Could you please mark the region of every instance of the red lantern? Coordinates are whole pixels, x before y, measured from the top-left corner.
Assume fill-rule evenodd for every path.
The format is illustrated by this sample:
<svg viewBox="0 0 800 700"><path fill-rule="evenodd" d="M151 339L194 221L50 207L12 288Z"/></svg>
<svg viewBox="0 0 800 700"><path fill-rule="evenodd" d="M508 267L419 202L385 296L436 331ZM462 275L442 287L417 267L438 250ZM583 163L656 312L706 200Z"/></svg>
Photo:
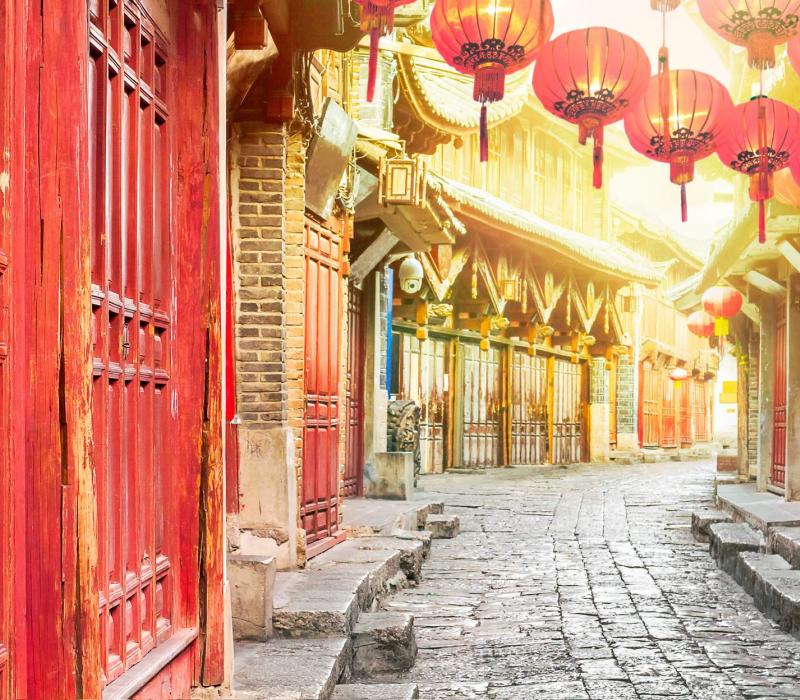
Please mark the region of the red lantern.
<svg viewBox="0 0 800 700"><path fill-rule="evenodd" d="M719 139L718 154L723 163L733 169L750 177L750 199L759 203L759 241L763 243L766 239L766 221L765 204L774 194L773 174L789 165L791 159L800 147L800 113L782 102L765 97L755 97L750 101L735 107L727 127Z"/></svg>
<svg viewBox="0 0 800 700"><path fill-rule="evenodd" d="M671 370L669 374L669 378L674 382L675 389L679 389L682 381L688 379L689 375L686 369L681 367L678 367Z"/></svg>
<svg viewBox="0 0 800 700"><path fill-rule="evenodd" d="M730 119L733 108L733 103L725 87L714 78L704 73L690 70L669 71L668 102L664 111L662 103L663 92L662 75L652 77L644 96L625 117L625 130L634 149L651 159L670 163L670 180L681 187L682 220L687 221L686 184L694 180L694 162L715 153L718 137ZM667 125L662 115L666 111Z"/></svg>
<svg viewBox="0 0 800 700"><path fill-rule="evenodd" d="M435 46L446 62L461 73L475 76L474 99L481 104L481 162L488 160L488 127L487 104L499 101L504 97L505 76L531 64L552 34L554 21L550 0L437 0L431 15L431 35Z"/></svg>
<svg viewBox="0 0 800 700"><path fill-rule="evenodd" d="M750 66L757 69L767 69L775 66L775 47L787 41L798 33L800 26L800 0L698 0L699 9L705 21L712 29L729 42L747 48Z"/></svg>
<svg viewBox="0 0 800 700"><path fill-rule="evenodd" d="M800 36L797 36L788 42L787 47L787 54L790 62L795 71L800 75Z"/></svg>
<svg viewBox="0 0 800 700"><path fill-rule="evenodd" d="M635 40L614 30L602 27L594 27L564 33L546 45L537 60L533 80L534 91L546 108L555 115L579 126L579 142L584 145L590 136L594 141L594 187L602 187L603 135L604 126L622 119L627 111L644 94L650 75L650 63L644 50Z"/></svg>
<svg viewBox="0 0 800 700"><path fill-rule="evenodd" d="M713 317L705 311L700 310L690 314L687 320L687 324L690 331L697 336L707 338L713 335L715 330L715 322Z"/></svg>
<svg viewBox="0 0 800 700"><path fill-rule="evenodd" d="M729 332L729 319L734 316L741 310L743 303L742 295L736 290L731 287L717 287L709 288L702 296L702 300L705 311L715 318L715 335L721 337L727 336Z"/></svg>
<svg viewBox="0 0 800 700"><path fill-rule="evenodd" d="M369 72L367 90L367 101L373 102L377 71L377 62L380 37L391 32L394 26L394 12L396 8L410 3L415 0L355 0L361 7L361 19L360 24L361 30L370 35Z"/></svg>

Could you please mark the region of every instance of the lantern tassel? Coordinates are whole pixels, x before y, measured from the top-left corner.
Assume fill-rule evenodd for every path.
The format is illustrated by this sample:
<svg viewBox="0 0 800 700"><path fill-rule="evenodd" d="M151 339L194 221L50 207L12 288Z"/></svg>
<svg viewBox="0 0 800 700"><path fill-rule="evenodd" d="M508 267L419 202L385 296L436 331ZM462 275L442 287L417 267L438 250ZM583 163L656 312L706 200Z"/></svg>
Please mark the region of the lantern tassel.
<svg viewBox="0 0 800 700"><path fill-rule="evenodd" d="M603 127L604 126L600 125L594 128L593 135L594 144L593 157L593 186L597 189L601 189L603 184Z"/></svg>
<svg viewBox="0 0 800 700"><path fill-rule="evenodd" d="M489 140L488 129L488 111L487 106L484 102L481 107L480 120L480 162L483 163L488 161Z"/></svg>
<svg viewBox="0 0 800 700"><path fill-rule="evenodd" d="M686 185L685 183L680 184L681 206L681 221L685 223L688 221L688 207Z"/></svg>
<svg viewBox="0 0 800 700"><path fill-rule="evenodd" d="M366 97L368 102L373 102L377 78L377 66L380 35L380 31L377 27L371 31L370 40L367 92Z"/></svg>
<svg viewBox="0 0 800 700"><path fill-rule="evenodd" d="M759 201L758 226L758 239L760 244L766 243L766 203L763 199Z"/></svg>

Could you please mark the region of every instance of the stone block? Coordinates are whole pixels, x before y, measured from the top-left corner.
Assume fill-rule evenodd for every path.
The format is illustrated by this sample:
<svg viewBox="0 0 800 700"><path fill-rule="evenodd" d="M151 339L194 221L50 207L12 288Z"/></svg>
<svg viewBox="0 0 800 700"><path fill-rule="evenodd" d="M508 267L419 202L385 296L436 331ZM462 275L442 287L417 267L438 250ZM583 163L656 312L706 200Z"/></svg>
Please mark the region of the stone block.
<svg viewBox="0 0 800 700"><path fill-rule="evenodd" d="M755 596L754 591L757 579L762 577L769 572L777 572L791 570L789 564L781 556L754 552L740 552L734 574L735 579L749 595Z"/></svg>
<svg viewBox="0 0 800 700"><path fill-rule="evenodd" d="M732 522L732 517L727 513L723 511L714 509L707 509L692 512L691 530L695 540L699 542L709 543L709 526L716 523Z"/></svg>
<svg viewBox="0 0 800 700"><path fill-rule="evenodd" d="M414 540L421 542L422 546L423 558L427 558L430 553L432 538L432 533L425 530L413 530L395 529L390 533L394 538Z"/></svg>
<svg viewBox="0 0 800 700"><path fill-rule="evenodd" d="M398 500L407 500L413 491L414 485L414 462L412 453L397 452L385 453L376 453L371 469L365 473L365 497Z"/></svg>
<svg viewBox="0 0 800 700"><path fill-rule="evenodd" d="M460 532L460 522L457 515L432 514L428 516L425 527L432 535L432 539L450 539L456 537Z"/></svg>
<svg viewBox="0 0 800 700"><path fill-rule="evenodd" d="M415 700L420 697L417 684L364 684L354 683L336 686L331 696L332 700Z"/></svg>
<svg viewBox="0 0 800 700"><path fill-rule="evenodd" d="M398 551L400 555L400 568L409 580L419 581L421 577L421 572L424 555L424 543L418 539L377 536L375 537L365 537L354 540L359 548L368 550L372 549Z"/></svg>
<svg viewBox="0 0 800 700"><path fill-rule="evenodd" d="M231 596L233 634L235 640L267 640L273 636L272 618L273 612L273 595L277 566L275 558L253 555L231 554L228 558L228 574Z"/></svg>
<svg viewBox="0 0 800 700"><path fill-rule="evenodd" d="M757 608L774 621L786 632L791 632L796 635L800 634L800 571L790 570L767 570L756 574L754 586L754 602Z"/></svg>
<svg viewBox="0 0 800 700"><path fill-rule="evenodd" d="M769 529L767 543L767 548L769 552L779 555L789 562L792 568L796 569L800 569L800 527L775 527Z"/></svg>
<svg viewBox="0 0 800 700"><path fill-rule="evenodd" d="M710 547L710 552L719 567L734 577L738 561L738 554L745 551L754 552L764 552L764 542L761 535L744 523L730 523L722 522L709 525Z"/></svg>
<svg viewBox="0 0 800 700"><path fill-rule="evenodd" d="M407 671L413 666L417 653L417 647L414 630L414 619L412 615L405 613L383 612L363 613L353 628L352 638L353 652L352 670L354 678L378 678L383 674Z"/></svg>
<svg viewBox="0 0 800 700"><path fill-rule="evenodd" d="M444 514L444 501L438 501L436 502L428 502L417 510L417 514L416 523L409 522L405 527L410 530L413 527L420 529L424 528L428 516L432 514Z"/></svg>

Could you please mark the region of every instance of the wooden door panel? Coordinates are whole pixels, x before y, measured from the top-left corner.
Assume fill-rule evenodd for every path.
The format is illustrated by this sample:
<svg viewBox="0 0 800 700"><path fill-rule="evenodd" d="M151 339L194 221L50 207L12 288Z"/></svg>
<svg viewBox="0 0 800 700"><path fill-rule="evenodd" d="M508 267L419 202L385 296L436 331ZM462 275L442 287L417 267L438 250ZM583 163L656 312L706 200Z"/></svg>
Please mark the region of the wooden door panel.
<svg viewBox="0 0 800 700"><path fill-rule="evenodd" d="M676 435L676 410L675 403L676 395L674 386L674 382L669 379L666 370L662 370L663 375L660 379L660 383L662 388L662 406L660 440L660 446L664 448L672 448L677 446Z"/></svg>
<svg viewBox="0 0 800 700"><path fill-rule="evenodd" d="M11 426L10 373L7 368L11 342L9 337L10 291L9 259L6 250L6 233L4 225L0 229L0 700L6 700L12 697L9 651L14 577L12 568L13 554L11 545L12 517L11 501L13 492L12 463L9 446L11 442ZM3 37L3 20L4 12L0 9L0 41ZM4 196L0 191L0 205L5 205Z"/></svg>
<svg viewBox="0 0 800 700"><path fill-rule="evenodd" d="M555 464L570 464L582 461L583 455L583 407L581 399L582 393L582 369L580 364L555 358L553 381L553 436L551 461Z"/></svg>
<svg viewBox="0 0 800 700"><path fill-rule="evenodd" d="M707 387L707 382L703 380L694 380L692 388L692 401L693 423L695 441L700 442L705 442L710 440L710 436L709 429L710 425L709 414L709 399Z"/></svg>
<svg viewBox="0 0 800 700"><path fill-rule="evenodd" d="M350 284L348 296L348 369L346 387L347 415L346 456L343 490L344 496L363 496L364 446L364 374L366 346L365 337L365 325L366 321L364 308L363 291Z"/></svg>
<svg viewBox="0 0 800 700"><path fill-rule="evenodd" d="M785 485L787 413L787 375L786 368L787 358L786 305L781 305L778 309L777 314L775 336L775 376L773 432L773 455L770 480L773 485L783 489Z"/></svg>
<svg viewBox="0 0 800 700"><path fill-rule="evenodd" d="M663 378L662 372L652 367L649 363L645 363L642 368L642 386L641 390L642 400L642 446L647 447L659 447L661 440L661 408L663 397L663 390L662 386Z"/></svg>
<svg viewBox="0 0 800 700"><path fill-rule="evenodd" d="M680 387L677 391L677 401L679 416L679 427L680 443L685 446L693 443L691 412L691 381L682 381Z"/></svg>
<svg viewBox="0 0 800 700"><path fill-rule="evenodd" d="M547 439L548 433L547 410L547 359L539 356L530 357L526 351L514 350L512 362L511 412L511 464L518 465L545 464L548 451Z"/></svg>
<svg viewBox="0 0 800 700"><path fill-rule="evenodd" d="M463 344L463 373L464 379L462 461L465 467L487 468L499 465L501 430L500 420L501 388L501 354L499 348L493 347L483 352L477 344Z"/></svg>

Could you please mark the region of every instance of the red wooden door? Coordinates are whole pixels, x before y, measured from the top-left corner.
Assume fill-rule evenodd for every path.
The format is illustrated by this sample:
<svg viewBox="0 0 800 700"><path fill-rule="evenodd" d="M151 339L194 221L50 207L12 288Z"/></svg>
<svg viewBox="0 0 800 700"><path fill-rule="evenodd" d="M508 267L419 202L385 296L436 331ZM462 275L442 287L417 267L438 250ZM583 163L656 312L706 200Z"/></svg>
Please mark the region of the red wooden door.
<svg viewBox="0 0 800 700"><path fill-rule="evenodd" d="M706 381L702 380L695 380L692 384L692 406L694 435L696 442L707 442L710 438L709 429L710 423L708 394Z"/></svg>
<svg viewBox="0 0 800 700"><path fill-rule="evenodd" d="M10 278L8 250L7 217L0 215L0 700L6 700L12 697L11 674L9 653L14 594L14 586L12 538L12 510L13 485L11 449L11 428L10 373L7 366L10 344ZM0 47L4 46L4 19L6 10L0 7ZM6 211L7 202L4 193L0 189L0 211ZM0 164L5 160L0 155Z"/></svg>
<svg viewBox="0 0 800 700"><path fill-rule="evenodd" d="M511 393L511 465L527 465L544 464L547 460L547 358L539 356L530 357L526 351L514 350L512 364Z"/></svg>
<svg viewBox="0 0 800 700"><path fill-rule="evenodd" d="M349 286L348 303L348 365L346 398L347 402L347 423L345 472L343 488L344 496L363 496L364 452L364 364L366 348L364 328L366 320L363 309L363 292L352 284Z"/></svg>
<svg viewBox="0 0 800 700"><path fill-rule="evenodd" d="M483 468L499 465L500 455L501 425L500 421L501 389L501 351L494 346L483 352L477 344L463 344L463 373L464 381L462 458L463 466Z"/></svg>
<svg viewBox="0 0 800 700"><path fill-rule="evenodd" d="M685 446L693 444L691 412L691 387L693 382L690 380L681 382L680 388L676 390L677 398L679 431L680 443Z"/></svg>
<svg viewBox="0 0 800 700"><path fill-rule="evenodd" d="M171 139L168 126L168 53L158 28L141 16L137 4L125 2L92 4L89 71L91 248L94 367L93 406L94 457L98 498L100 616L105 679L111 681L171 635L175 554L172 486L173 454L168 437L175 427L169 397L171 348L173 344L173 266L171 258L170 195Z"/></svg>
<svg viewBox="0 0 800 700"><path fill-rule="evenodd" d="M661 409L661 423L660 446L664 448L672 448L677 446L676 427L676 393L673 381L670 380L665 370L661 378L662 393L663 399Z"/></svg>
<svg viewBox="0 0 800 700"><path fill-rule="evenodd" d="M661 440L661 408L663 397L662 381L664 376L661 371L657 370L649 363L643 363L642 368L640 393L642 397L641 411L642 415L642 447L659 447Z"/></svg>
<svg viewBox="0 0 800 700"><path fill-rule="evenodd" d="M573 464L583 460L583 419L582 388L582 368L580 364L555 358L553 374L553 403L552 428L553 432L551 462L555 464Z"/></svg>
<svg viewBox="0 0 800 700"><path fill-rule="evenodd" d="M773 437L773 456L770 480L773 485L780 488L785 487L786 449L787 405L787 377L786 370L787 354L786 305L779 305L777 312L775 336L775 371Z"/></svg>
<svg viewBox="0 0 800 700"><path fill-rule="evenodd" d="M305 421L303 440L301 519L310 557L331 544L330 538L338 532L339 508L338 479L340 420L339 392L341 327L340 320L341 279L340 274L341 246L340 237L330 229L307 218L305 224Z"/></svg>

